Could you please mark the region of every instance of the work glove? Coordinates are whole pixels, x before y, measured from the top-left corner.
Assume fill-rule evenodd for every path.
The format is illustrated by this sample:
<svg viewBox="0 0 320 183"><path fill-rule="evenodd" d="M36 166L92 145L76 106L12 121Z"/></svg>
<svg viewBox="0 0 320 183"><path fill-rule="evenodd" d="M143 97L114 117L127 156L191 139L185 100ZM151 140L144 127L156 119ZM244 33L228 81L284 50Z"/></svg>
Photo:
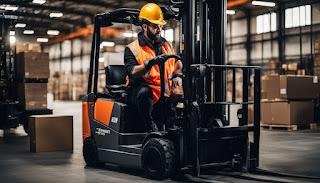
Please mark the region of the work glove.
<svg viewBox="0 0 320 183"><path fill-rule="evenodd" d="M168 59L168 56L164 54L160 54L162 55L159 55L153 58L148 60L149 61L144 62L145 69L148 71L155 65L160 64L164 62Z"/></svg>

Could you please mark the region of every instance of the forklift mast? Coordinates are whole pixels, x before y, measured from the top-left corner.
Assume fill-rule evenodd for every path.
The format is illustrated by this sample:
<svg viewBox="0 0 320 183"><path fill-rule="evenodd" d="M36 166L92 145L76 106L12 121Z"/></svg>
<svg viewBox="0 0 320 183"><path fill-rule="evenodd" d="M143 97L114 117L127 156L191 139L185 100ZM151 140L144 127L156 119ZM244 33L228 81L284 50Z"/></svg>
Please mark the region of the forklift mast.
<svg viewBox="0 0 320 183"><path fill-rule="evenodd" d="M1 60L0 65L0 101L10 100L14 100L16 96L16 93L14 89L14 85L15 71L14 52L15 50L11 47L9 39L9 33L12 28L17 17L13 16L10 16L3 14L0 13L0 29L1 27L0 34L0 56Z"/></svg>
<svg viewBox="0 0 320 183"><path fill-rule="evenodd" d="M230 124L230 105L242 105L242 110L238 111L239 125L239 129L243 128L253 133L253 138L250 143L248 136L250 152L250 164L252 168L259 166L260 117L260 67L254 66L248 66L226 65L225 56L226 16L226 0L209 1L207 0L189 0L187 1L171 1L171 6L179 8L182 19L182 32L184 36L184 49L182 52L184 71L183 83L184 95L184 108L186 116L184 123L184 130L190 133L184 133L184 140L189 142L190 153L193 157L191 162L194 175L198 176L200 174L199 155L200 151L199 140L203 131L207 130L209 125L212 125L212 121L217 122L222 127L228 127ZM242 101L237 101L235 85L236 79L236 74L239 69L242 73L243 83ZM232 101L226 101L226 88L227 80L226 76L228 72L232 72ZM253 127L248 125L248 105L253 105L254 115ZM248 101L248 93L251 75L253 77L254 97L253 101ZM230 131L235 132L237 130L230 127Z"/></svg>

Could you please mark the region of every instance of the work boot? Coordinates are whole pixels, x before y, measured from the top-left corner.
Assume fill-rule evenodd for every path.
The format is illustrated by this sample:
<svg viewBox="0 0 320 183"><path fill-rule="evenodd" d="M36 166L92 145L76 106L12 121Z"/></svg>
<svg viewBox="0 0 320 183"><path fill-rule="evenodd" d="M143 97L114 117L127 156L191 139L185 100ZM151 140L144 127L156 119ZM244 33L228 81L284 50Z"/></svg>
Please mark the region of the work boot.
<svg viewBox="0 0 320 183"><path fill-rule="evenodd" d="M151 121L149 127L149 132L155 132L159 131L159 130L155 122L153 121Z"/></svg>

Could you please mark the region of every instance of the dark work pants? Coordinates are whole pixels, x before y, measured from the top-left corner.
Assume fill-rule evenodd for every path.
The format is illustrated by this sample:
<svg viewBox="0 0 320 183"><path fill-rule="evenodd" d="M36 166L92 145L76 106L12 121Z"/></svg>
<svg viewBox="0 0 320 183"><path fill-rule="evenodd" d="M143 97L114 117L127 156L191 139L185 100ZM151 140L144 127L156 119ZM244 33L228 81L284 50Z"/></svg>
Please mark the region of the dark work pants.
<svg viewBox="0 0 320 183"><path fill-rule="evenodd" d="M152 121L156 123L159 129L159 130L163 130L163 124L166 124L166 127L172 127L173 125L173 121L169 123L168 122L168 118L166 117L170 116L173 117L175 113L171 110L173 109L172 105L168 102L168 98L162 99L160 99L157 103L153 105L153 97L152 90L147 86L138 86L132 88L128 95L129 103L134 106L137 110L138 114L140 118L146 126L146 130L150 130L150 124Z"/></svg>

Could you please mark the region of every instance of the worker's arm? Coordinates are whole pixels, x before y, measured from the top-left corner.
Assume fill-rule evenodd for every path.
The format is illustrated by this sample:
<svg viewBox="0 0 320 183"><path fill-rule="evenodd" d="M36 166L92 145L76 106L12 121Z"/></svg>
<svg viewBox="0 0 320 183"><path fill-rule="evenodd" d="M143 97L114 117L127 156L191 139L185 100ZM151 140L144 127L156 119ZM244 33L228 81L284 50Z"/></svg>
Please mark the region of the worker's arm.
<svg viewBox="0 0 320 183"><path fill-rule="evenodd" d="M173 71L173 76L181 76L182 74L183 65L181 61L182 60L177 60L175 64L174 73Z"/></svg>
<svg viewBox="0 0 320 183"><path fill-rule="evenodd" d="M140 77L141 76L147 72L155 65L160 64L164 62L168 59L165 54L161 54L144 62L144 64L134 66L132 70L132 76L136 77Z"/></svg>
<svg viewBox="0 0 320 183"><path fill-rule="evenodd" d="M133 68L131 73L133 77L140 77L144 75L147 71L151 69L152 66L156 64L160 61L162 61L161 59L157 60L157 57L145 62L145 64L141 65L135 65ZM183 66L181 61L179 59L175 64L175 70L174 68L173 76L181 76L182 74L182 70Z"/></svg>
<svg viewBox="0 0 320 183"><path fill-rule="evenodd" d="M135 57L132 53L127 47L125 50L125 53L124 60L127 74L132 77L136 78L141 77L150 70L153 66L161 63L162 62L166 61L167 59L165 56L165 54L159 55L144 62L144 64L138 64Z"/></svg>
<svg viewBox="0 0 320 183"><path fill-rule="evenodd" d="M164 55L159 55L155 57L148 60L144 62L144 64L139 65L135 65L132 70L131 75L134 77L140 77L142 76L147 72L155 65L160 64L162 62L166 61L166 57L165 59Z"/></svg>
<svg viewBox="0 0 320 183"><path fill-rule="evenodd" d="M143 64L141 65L135 65L132 70L131 73L132 76L135 77L140 77L144 75L147 71L145 68L145 65Z"/></svg>
<svg viewBox="0 0 320 183"><path fill-rule="evenodd" d="M145 70L144 65L139 65L135 57L132 52L131 52L129 48L126 47L125 49L124 56L124 62L126 70L127 75L131 76L132 77L140 77L144 75L147 71Z"/></svg>

